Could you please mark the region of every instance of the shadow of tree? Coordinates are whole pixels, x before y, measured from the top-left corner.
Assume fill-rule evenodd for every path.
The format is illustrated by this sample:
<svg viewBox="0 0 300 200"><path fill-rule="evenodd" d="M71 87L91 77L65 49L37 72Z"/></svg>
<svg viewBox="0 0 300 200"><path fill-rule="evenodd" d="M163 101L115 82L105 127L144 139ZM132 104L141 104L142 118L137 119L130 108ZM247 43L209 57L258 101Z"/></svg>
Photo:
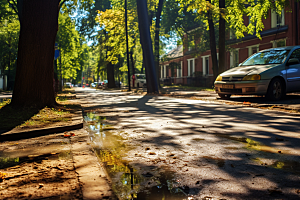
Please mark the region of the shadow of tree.
<svg viewBox="0 0 300 200"><path fill-rule="evenodd" d="M222 105L196 100L179 99L157 96L125 96L121 94L102 94L86 99L85 110L100 109L107 110L108 114L112 110L120 112L115 126L121 129L138 130L142 134L136 134L132 141L159 148L160 152L167 149L177 155L177 164L167 164L177 170L175 175L186 180L186 184L199 189L198 195L209 194L235 199L270 199L275 198L296 199L300 198L296 191L299 187L300 179L298 172L292 166L284 168L288 161L300 162L300 151L298 147L300 143L300 117L294 116L290 114L245 107L239 107L228 105ZM187 172L182 171L183 160L188 160ZM131 162L135 163L144 163L146 157ZM217 159L225 160L223 165L218 164ZM142 146L133 151L143 152ZM265 150L268 146L273 151ZM242 143L238 138L244 138ZM281 165L274 164L281 161ZM204 140L192 140L196 138Z"/></svg>

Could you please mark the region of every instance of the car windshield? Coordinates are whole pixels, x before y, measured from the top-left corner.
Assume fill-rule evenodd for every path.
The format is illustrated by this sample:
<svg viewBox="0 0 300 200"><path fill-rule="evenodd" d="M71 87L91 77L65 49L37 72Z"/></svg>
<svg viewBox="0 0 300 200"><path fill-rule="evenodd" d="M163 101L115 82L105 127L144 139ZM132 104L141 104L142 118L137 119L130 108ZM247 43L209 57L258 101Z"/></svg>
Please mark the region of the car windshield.
<svg viewBox="0 0 300 200"><path fill-rule="evenodd" d="M140 74L135 76L137 77L135 78L140 79L146 79L145 75L144 74Z"/></svg>
<svg viewBox="0 0 300 200"><path fill-rule="evenodd" d="M246 60L241 66L259 65L278 64L282 64L286 58L289 52L289 50L271 50L269 51L259 52L255 54Z"/></svg>

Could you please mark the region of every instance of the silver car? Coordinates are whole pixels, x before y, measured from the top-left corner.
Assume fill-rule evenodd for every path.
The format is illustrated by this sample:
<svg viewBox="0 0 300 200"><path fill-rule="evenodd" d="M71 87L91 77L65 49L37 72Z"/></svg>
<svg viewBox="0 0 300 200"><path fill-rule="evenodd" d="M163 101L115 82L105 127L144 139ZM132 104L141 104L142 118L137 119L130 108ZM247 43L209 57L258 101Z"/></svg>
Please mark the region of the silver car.
<svg viewBox="0 0 300 200"><path fill-rule="evenodd" d="M225 71L219 75L214 83L215 87L215 90L221 98L225 99L234 94L245 95L264 95L271 100L278 100L284 97L286 93L295 92L300 92L300 46L289 46L285 47L275 48L263 50L251 56L242 63L240 63L238 67Z"/></svg>

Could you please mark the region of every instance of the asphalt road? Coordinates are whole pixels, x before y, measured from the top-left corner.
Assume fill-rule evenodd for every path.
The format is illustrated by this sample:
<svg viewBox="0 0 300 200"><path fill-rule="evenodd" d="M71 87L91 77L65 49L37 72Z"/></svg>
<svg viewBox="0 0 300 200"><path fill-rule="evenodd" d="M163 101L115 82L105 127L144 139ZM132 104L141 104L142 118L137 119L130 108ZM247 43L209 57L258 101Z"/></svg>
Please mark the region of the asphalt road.
<svg viewBox="0 0 300 200"><path fill-rule="evenodd" d="M142 177L141 181L130 186L138 189L128 191L124 189L129 180L121 181L122 177L119 171L112 179L118 194L136 193L137 199L149 199L154 200L163 198L160 194L164 193L166 200L185 199L300 199L300 117L287 113L234 105L228 105L207 101L146 95L146 96L129 94L118 91L103 91L77 88L77 99L73 101L82 105L87 113L92 112L106 119L97 125L88 125L93 138L100 134L102 139L95 142L100 147L108 142L103 140L102 136L112 134L124 138L123 142L131 148L116 157L121 156L135 173L137 177ZM114 128L108 132L98 127L104 123L110 125ZM118 143L109 147L113 152L122 145ZM119 169L118 164L114 164L114 168Z"/></svg>

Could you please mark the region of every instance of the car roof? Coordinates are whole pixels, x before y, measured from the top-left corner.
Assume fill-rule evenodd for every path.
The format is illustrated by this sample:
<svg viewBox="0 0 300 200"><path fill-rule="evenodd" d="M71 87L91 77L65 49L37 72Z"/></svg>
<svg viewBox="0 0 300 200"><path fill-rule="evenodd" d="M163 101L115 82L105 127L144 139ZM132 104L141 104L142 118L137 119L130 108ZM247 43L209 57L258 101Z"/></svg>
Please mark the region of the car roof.
<svg viewBox="0 0 300 200"><path fill-rule="evenodd" d="M291 50L297 47L300 48L300 45L296 46L291 46L279 47L273 48L265 49L259 52L261 52L273 50Z"/></svg>

